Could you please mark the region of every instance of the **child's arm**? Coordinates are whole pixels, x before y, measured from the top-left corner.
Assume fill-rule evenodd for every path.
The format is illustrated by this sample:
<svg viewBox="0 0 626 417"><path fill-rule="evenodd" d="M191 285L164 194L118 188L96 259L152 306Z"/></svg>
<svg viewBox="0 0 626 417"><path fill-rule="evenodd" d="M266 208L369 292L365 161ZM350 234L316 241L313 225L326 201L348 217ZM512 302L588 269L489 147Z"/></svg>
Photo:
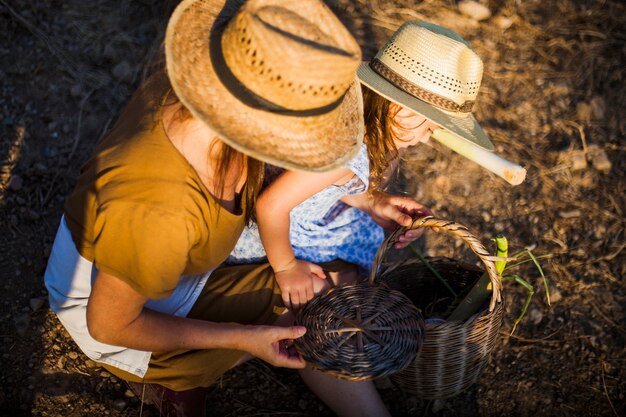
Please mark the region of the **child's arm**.
<svg viewBox="0 0 626 417"><path fill-rule="evenodd" d="M359 209L370 215L375 222L385 229L392 229L398 226L410 226L415 215L426 216L433 215L432 211L427 207L408 197L396 196L377 190L370 190L364 193L355 195L348 195L341 198L344 203ZM396 248L403 248L416 239L423 233L423 229L409 230L400 236L394 246Z"/></svg>
<svg viewBox="0 0 626 417"><path fill-rule="evenodd" d="M296 259L289 240L290 220L290 211L296 206L328 186L335 184L343 184L355 174L347 168L339 168L332 171L323 173L316 173L296 171L287 171L276 180L261 193L256 203L256 214L260 237L266 252L268 260L275 272L285 306L297 309L313 297L313 279L325 279L324 271L318 265Z"/></svg>

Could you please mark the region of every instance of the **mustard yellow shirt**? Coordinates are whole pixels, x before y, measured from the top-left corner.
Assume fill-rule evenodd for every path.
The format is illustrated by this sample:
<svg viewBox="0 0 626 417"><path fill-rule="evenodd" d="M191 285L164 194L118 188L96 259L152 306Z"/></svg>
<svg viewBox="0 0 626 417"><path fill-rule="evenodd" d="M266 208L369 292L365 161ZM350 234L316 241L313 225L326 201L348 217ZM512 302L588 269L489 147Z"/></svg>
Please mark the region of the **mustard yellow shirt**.
<svg viewBox="0 0 626 417"><path fill-rule="evenodd" d="M165 74L158 73L145 82L133 97L114 126L98 145L93 155L82 168L75 189L66 202L65 218L78 252L99 270L122 279L141 294L153 299L168 297L176 287L180 276L203 273L223 262L234 247L244 227L244 214L234 214L220 207L201 181L196 172L167 138L161 119L161 106L170 86Z"/></svg>

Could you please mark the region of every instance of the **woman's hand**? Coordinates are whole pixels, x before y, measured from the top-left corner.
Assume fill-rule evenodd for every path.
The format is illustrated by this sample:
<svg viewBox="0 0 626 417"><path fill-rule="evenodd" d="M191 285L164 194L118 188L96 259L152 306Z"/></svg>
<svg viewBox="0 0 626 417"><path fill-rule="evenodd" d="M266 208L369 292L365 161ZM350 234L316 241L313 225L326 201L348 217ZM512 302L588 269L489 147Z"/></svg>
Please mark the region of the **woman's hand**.
<svg viewBox="0 0 626 417"><path fill-rule="evenodd" d="M245 345L242 349L263 360L274 366L298 369L304 368L306 364L303 358L298 354L293 345L293 340L303 336L306 332L306 328L302 326L283 327L277 326L247 326L246 329Z"/></svg>
<svg viewBox="0 0 626 417"><path fill-rule="evenodd" d="M314 281L318 279L324 280L326 277L324 271L320 266L310 262L294 259L286 268L274 273L280 289L285 306L296 311L313 298L315 292L314 289L316 286Z"/></svg>

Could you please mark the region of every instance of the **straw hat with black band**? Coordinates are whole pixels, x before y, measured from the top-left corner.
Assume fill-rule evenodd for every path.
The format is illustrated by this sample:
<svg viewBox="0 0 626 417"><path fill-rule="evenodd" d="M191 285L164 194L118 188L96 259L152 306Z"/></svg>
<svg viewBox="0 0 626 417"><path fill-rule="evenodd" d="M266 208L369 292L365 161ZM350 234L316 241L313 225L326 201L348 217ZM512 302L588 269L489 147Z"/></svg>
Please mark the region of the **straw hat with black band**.
<svg viewBox="0 0 626 417"><path fill-rule="evenodd" d="M401 26L378 52L372 61L362 63L358 71L358 77L363 84L391 101L416 112L436 123L455 135L490 151L495 148L471 113L482 80L483 62L467 42L457 34L445 28L430 23L417 21L408 21Z"/></svg>
<svg viewBox="0 0 626 417"><path fill-rule="evenodd" d="M360 87L355 74L361 59L360 47L336 16L320 0L184 0L175 10L168 24L165 41L166 65L172 87L183 104L214 131L219 138L232 147L255 158L284 168L314 171L325 171L342 165L355 155L363 138L362 101Z"/></svg>

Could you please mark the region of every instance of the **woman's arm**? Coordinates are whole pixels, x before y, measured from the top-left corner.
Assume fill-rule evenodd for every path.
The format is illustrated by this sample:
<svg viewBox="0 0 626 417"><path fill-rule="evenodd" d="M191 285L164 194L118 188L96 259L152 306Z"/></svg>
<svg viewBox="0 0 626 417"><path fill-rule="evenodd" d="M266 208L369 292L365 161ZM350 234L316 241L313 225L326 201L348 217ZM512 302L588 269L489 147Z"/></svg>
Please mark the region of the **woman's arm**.
<svg viewBox="0 0 626 417"><path fill-rule="evenodd" d="M275 272L277 281L281 289L283 300L286 306L291 306L297 309L313 297L313 279L319 278L324 279L324 273L320 267L311 263L297 260L294 255L289 238L290 220L290 211L296 206L315 194L327 187L334 184L343 184L355 174L347 168L339 168L329 172L321 173L316 173L296 171L286 171L261 193L256 204L256 213L260 236L270 264Z"/></svg>
<svg viewBox="0 0 626 417"><path fill-rule="evenodd" d="M125 282L109 274L98 272L92 289L87 308L87 326L92 337L100 342L144 351L168 351L180 349L201 349L224 348L244 351L262 359L273 365L294 368L302 368L306 365L301 357L292 355L286 350L280 347L280 341L298 338L306 332L305 328L300 326L288 327L239 325L216 323L167 315L143 307L147 298L138 293Z"/></svg>

